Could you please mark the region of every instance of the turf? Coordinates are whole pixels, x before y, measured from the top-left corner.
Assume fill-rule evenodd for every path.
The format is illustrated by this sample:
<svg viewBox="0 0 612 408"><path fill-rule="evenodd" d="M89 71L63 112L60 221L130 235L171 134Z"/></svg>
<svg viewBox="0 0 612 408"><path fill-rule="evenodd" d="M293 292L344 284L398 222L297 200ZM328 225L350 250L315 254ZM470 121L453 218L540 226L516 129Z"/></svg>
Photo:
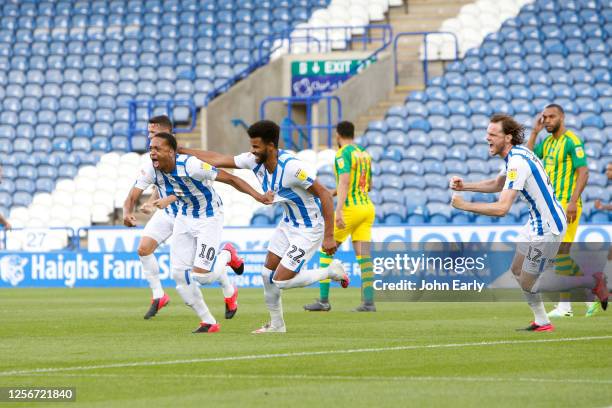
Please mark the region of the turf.
<svg viewBox="0 0 612 408"><path fill-rule="evenodd" d="M575 318L557 321L555 333L529 333L513 331L529 322L532 313L523 303L378 303L378 313L351 313L360 296L355 289L332 289L332 313L306 313L300 307L318 295L314 289L291 290L283 295L288 334L254 336L249 333L267 320L261 289L241 290L239 314L231 321L223 321L220 334L190 334L199 321L183 304L174 290L170 290L171 304L150 322L142 319L148 305L146 289L24 289L0 291L0 387L15 386L77 387L77 403L50 404L54 406L121 406L140 407L163 406L292 406L479 406L608 406L612 401L612 311L589 318L582 317L584 305L575 304ZM223 306L219 289L203 291L213 313L222 320ZM305 353L301 355L269 356L284 353ZM253 356L229 361L224 357ZM110 364L118 367L91 368ZM66 368L59 371L32 370Z"/></svg>

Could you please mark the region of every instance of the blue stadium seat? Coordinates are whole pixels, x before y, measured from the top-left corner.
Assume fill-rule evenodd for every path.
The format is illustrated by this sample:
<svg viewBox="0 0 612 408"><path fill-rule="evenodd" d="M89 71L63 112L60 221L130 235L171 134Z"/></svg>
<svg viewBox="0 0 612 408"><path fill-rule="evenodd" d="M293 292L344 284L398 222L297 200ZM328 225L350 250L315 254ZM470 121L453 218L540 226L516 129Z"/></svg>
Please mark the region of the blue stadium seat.
<svg viewBox="0 0 612 408"><path fill-rule="evenodd" d="M384 187L380 192L380 196L382 197L383 203L397 203L402 204L404 201L404 197L401 188L389 187Z"/></svg>
<svg viewBox="0 0 612 408"><path fill-rule="evenodd" d="M445 175L447 171L444 162L440 160L426 159L421 163L425 173L430 174L436 174Z"/></svg>
<svg viewBox="0 0 612 408"><path fill-rule="evenodd" d="M450 110L447 103L443 103L439 101L429 101L431 102L427 102L426 107L429 113L429 115L434 115L449 116L450 114ZM409 120L410 122L411 118L409 115ZM423 119L421 120L425 120L427 119ZM454 101L457 102L459 101Z"/></svg>
<svg viewBox="0 0 612 408"><path fill-rule="evenodd" d="M471 116L472 123L474 128L478 129L478 128L482 129L486 129L489 123L489 117L485 115L481 114L476 114Z"/></svg>
<svg viewBox="0 0 612 408"><path fill-rule="evenodd" d="M407 188L409 189L404 189L403 194L404 199L403 203L405 203L407 207L414 206L424 206L427 202L427 196L424 190L412 188Z"/></svg>
<svg viewBox="0 0 612 408"><path fill-rule="evenodd" d="M422 162L420 161L408 160L404 160L401 164L403 174L407 175L411 175L422 176L424 173L424 167Z"/></svg>
<svg viewBox="0 0 612 408"><path fill-rule="evenodd" d="M468 165L465 160L458 160L450 159L445 162L446 167L446 171L448 174L459 175L465 175L469 174L471 169Z"/></svg>
<svg viewBox="0 0 612 408"><path fill-rule="evenodd" d="M384 219L384 224L389 225L398 224L404 222L407 216L407 210L403 205L394 203L383 203L382 207Z"/></svg>
<svg viewBox="0 0 612 408"><path fill-rule="evenodd" d="M425 192L429 203L438 203L449 204L451 196L450 191L446 188L428 188Z"/></svg>
<svg viewBox="0 0 612 408"><path fill-rule="evenodd" d="M472 115L480 114L489 117L492 113L492 111L489 105L485 104L482 100L476 100L472 99L468 104L468 105L472 112Z"/></svg>
<svg viewBox="0 0 612 408"><path fill-rule="evenodd" d="M14 194L13 199L13 206L27 207L32 201L32 194L27 192L22 191L18 191Z"/></svg>
<svg viewBox="0 0 612 408"><path fill-rule="evenodd" d="M439 115L430 115L429 118L429 122L433 130L441 130L449 132L451 129L451 122L446 117Z"/></svg>

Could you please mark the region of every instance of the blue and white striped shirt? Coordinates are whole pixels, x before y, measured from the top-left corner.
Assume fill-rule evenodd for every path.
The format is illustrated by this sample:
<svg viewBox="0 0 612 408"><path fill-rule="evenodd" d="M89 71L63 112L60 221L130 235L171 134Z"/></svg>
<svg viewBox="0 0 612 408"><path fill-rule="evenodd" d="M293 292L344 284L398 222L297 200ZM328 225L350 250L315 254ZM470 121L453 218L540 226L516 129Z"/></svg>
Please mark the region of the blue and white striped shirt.
<svg viewBox="0 0 612 408"><path fill-rule="evenodd" d="M563 235L567 228L566 216L562 207L556 198L548 177L541 162L533 152L522 146L513 146L505 160L505 167L500 174L506 176L504 190L511 189L520 191L524 200L528 202L530 209L530 217L529 224L532 232L540 236L550 232L555 235Z"/></svg>
<svg viewBox="0 0 612 408"><path fill-rule="evenodd" d="M309 166L291 154L279 149L278 158L278 164L272 173L268 172L263 163L258 165L255 155L251 153L244 153L234 157L236 167L244 169L252 169L262 186L264 192L275 191L275 202L282 206L284 211L283 221L289 225L298 228L310 228L322 225L323 221L320 199L307 190L314 183L315 175Z"/></svg>
<svg viewBox="0 0 612 408"><path fill-rule="evenodd" d="M192 156L176 154L176 166L172 172L166 173L154 168L152 163L147 163L141 170L134 187L144 190L151 185L156 185L161 197L176 196L178 200L166 209L169 214L180 215L196 218L210 217L222 213L222 200L213 188L213 183L218 173L216 168Z"/></svg>

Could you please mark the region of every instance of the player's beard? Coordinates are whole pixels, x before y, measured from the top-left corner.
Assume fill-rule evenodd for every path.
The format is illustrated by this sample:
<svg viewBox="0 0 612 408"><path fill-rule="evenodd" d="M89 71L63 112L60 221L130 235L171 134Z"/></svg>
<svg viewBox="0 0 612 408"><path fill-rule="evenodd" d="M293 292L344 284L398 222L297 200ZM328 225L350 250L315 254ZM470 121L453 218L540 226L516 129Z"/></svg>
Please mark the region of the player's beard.
<svg viewBox="0 0 612 408"><path fill-rule="evenodd" d="M562 123L558 122L557 123L553 125L550 127L546 127L546 129L549 133L553 134L557 132L559 129Z"/></svg>
<svg viewBox="0 0 612 408"><path fill-rule="evenodd" d="M256 157L256 162L259 164L264 163L266 162L268 158L268 154L267 151L264 150L264 151L260 153L255 155Z"/></svg>

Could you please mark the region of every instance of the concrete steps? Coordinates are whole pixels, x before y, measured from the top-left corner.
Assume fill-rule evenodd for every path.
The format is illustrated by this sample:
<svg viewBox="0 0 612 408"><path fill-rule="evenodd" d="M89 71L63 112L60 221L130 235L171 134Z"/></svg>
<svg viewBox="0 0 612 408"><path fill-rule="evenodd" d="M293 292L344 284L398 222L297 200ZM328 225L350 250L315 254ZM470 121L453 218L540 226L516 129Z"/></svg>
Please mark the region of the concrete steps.
<svg viewBox="0 0 612 408"><path fill-rule="evenodd" d="M201 149L201 125L202 117L201 110L197 110L197 116L196 123L195 127L192 132L186 133L180 132L176 133L178 144L183 147L190 148Z"/></svg>
<svg viewBox="0 0 612 408"><path fill-rule="evenodd" d="M367 128L369 121L382 120L390 107L403 104L406 97L410 91L424 89L422 63L419 59L419 51L423 40L422 36L408 36L400 38L397 49L398 75L399 83L385 100L372 107L355 121L356 135L361 135ZM408 0L407 14L403 6L390 8L388 12L388 22L392 27L394 35L403 32L426 31L436 31L445 19L457 16L462 5L474 2L471 0ZM429 77L440 75L443 71L444 63L438 62L429 62Z"/></svg>

